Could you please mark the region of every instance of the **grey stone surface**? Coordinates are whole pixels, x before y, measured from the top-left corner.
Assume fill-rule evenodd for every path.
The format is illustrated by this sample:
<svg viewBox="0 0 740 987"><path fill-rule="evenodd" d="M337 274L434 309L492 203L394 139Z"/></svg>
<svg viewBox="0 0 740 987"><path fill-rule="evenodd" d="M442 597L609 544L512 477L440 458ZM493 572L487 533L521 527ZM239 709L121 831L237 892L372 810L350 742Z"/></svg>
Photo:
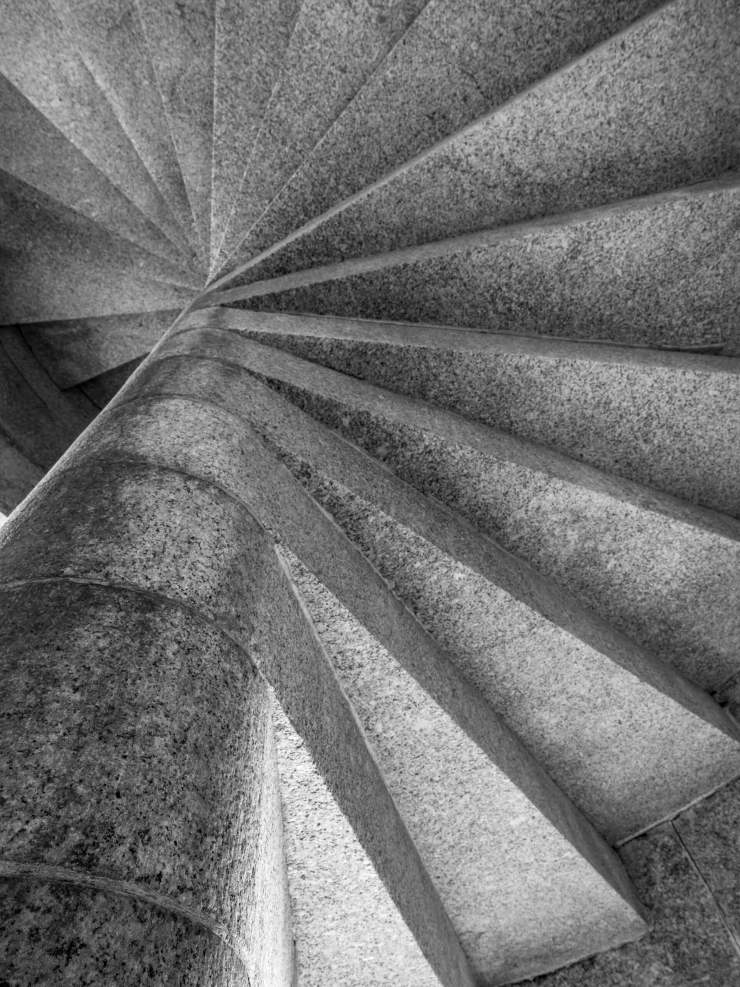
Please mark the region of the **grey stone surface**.
<svg viewBox="0 0 740 987"><path fill-rule="evenodd" d="M56 867L84 879L102 878L127 884L208 916L214 927L224 929L251 968L250 943L262 916L280 912L280 884L274 880L280 845L279 806L264 755L267 710L264 684L242 650L219 631L181 609L144 596L110 588L61 582L2 591L4 689L1 744L6 767L1 832L3 862L32 868ZM266 922L272 936L290 935L283 925Z"/></svg>
<svg viewBox="0 0 740 987"><path fill-rule="evenodd" d="M739 80L734 68L740 25L734 0L718 0L708 8L698 0L676 0L599 47L497 111L477 121L296 233L294 243L277 245L265 261L258 255L237 281L250 281L352 256L369 254L541 216L587 207L709 179L737 163L736 133Z"/></svg>
<svg viewBox="0 0 740 987"><path fill-rule="evenodd" d="M0 150L0 168L67 206L80 212L110 231L132 241L170 263L172 270L184 274L185 261L176 248L80 151L7 80L0 74L0 108L4 137ZM194 286L198 284L193 271L189 272Z"/></svg>
<svg viewBox="0 0 740 987"><path fill-rule="evenodd" d="M81 384L79 389L100 409L104 408L113 398L128 380L128 379L141 362L140 358L118 366L115 370L106 372Z"/></svg>
<svg viewBox="0 0 740 987"><path fill-rule="evenodd" d="M618 628L707 689L716 689L738 670L736 644L739 628L735 602L738 567L738 521L692 506L490 428L261 345L251 350L250 366L285 389L299 403L425 493L439 499L552 580L564 586ZM238 332L257 335L271 325L295 325L295 320L221 310L216 319ZM637 390L634 397L649 406L650 397L641 398ZM659 357L680 363L685 357ZM603 394L594 396L594 404L604 400Z"/></svg>
<svg viewBox="0 0 740 987"><path fill-rule="evenodd" d="M192 214L153 67L149 55L135 0L108 0L103 4L93 0L51 0L52 6L74 40L75 48L113 109L119 122L166 202L174 220L196 252L202 247L194 229Z"/></svg>
<svg viewBox="0 0 740 987"><path fill-rule="evenodd" d="M258 4L250 0L214 0L215 32L213 99L213 143L210 234L212 259L219 247L240 186L246 164L270 96L281 75L289 41L300 5L299 0L266 0Z"/></svg>
<svg viewBox="0 0 740 987"><path fill-rule="evenodd" d="M297 982L303 987L323 987L327 984L363 987L371 982L375 987L390 987L397 984L400 971L407 987L438 987L440 982L402 919L344 815L337 806L308 750L276 702L274 715L278 766L280 776L289 885L295 941Z"/></svg>
<svg viewBox="0 0 740 987"><path fill-rule="evenodd" d="M117 118L112 107L77 51L75 40L60 21L50 0L32 0L19 4L11 0L3 0L1 10L4 28L13 43L4 45L0 58L0 71L118 188L189 257L194 257L190 245Z"/></svg>
<svg viewBox="0 0 740 987"><path fill-rule="evenodd" d="M213 86L215 35L214 0L191 0L186 4L173 0L160 0L156 3L136 0L149 55L153 66L186 190L194 216L203 255L208 258L210 247L210 203L213 145Z"/></svg>
<svg viewBox="0 0 740 987"><path fill-rule="evenodd" d="M164 334L179 314L177 309L167 309L163 311L146 312L23 325L23 338L51 378L61 387L69 387L115 369L148 352Z"/></svg>
<svg viewBox="0 0 740 987"><path fill-rule="evenodd" d="M434 620L435 608L443 604L434 633L449 631L443 642L459 663L462 650L453 627L468 618L469 642L478 641L478 687L486 676L498 674L498 666L482 659L499 635L522 674L542 675L542 692L533 703L527 687L510 694L522 697L522 719L514 726L537 757L579 805L579 797L589 798L587 814L624 836L640 828L639 813L657 812L653 821L670 809L647 809L643 800L676 799L676 809L694 798L684 786L698 783L704 793L733 774L737 746L730 723L704 695L584 611L573 598L564 595L433 502L414 493L379 466L275 396L270 404L241 390L242 413L250 415L275 444L327 474L336 483L350 485L362 498L373 500L361 544L376 566L383 561L374 548L381 534L389 560L386 578L402 596L405 588L432 595L421 620ZM265 365L257 366L256 354L271 352L231 333L195 330L177 335L162 348L160 355L191 352L194 344L202 356L233 362L264 374ZM583 657L583 674L597 675L596 656L609 673L588 689L574 673L572 698L559 707L568 720L566 745L553 742L558 732L545 710L557 708L562 696L552 691L553 679L564 689L571 666L560 667L549 677L543 670L547 661L556 661L565 643ZM573 765L553 764L561 757L574 756L573 730L584 729L592 716L599 741L583 739ZM577 786L570 770L584 771L584 750L596 760L606 756L610 766L594 768L587 783ZM505 719L513 714L496 684L485 695ZM625 778L633 776L629 797L621 798L614 757L619 755ZM448 589L451 578L456 588L452 598L445 601L441 586L425 578L433 565ZM673 762L679 735L686 741L690 734L696 737L695 755L685 751ZM353 522L351 515L345 529L356 540L366 520L360 510ZM543 648L535 660L527 637L541 628ZM417 539L415 567L412 549L406 548L408 565L401 556L403 539ZM496 630L492 636L475 629L482 613ZM606 744L602 716L613 717L614 737ZM501 636L507 625L503 604L519 632ZM471 603L478 608L466 610L459 598L469 588ZM554 731L549 751L542 737L549 724ZM641 718L652 697L659 703L653 714ZM606 800L612 799L611 822L604 820ZM656 731L650 739L636 740L639 730ZM685 719L684 702L699 715ZM687 767L696 754L697 774ZM654 781L646 788L644 778L648 770ZM470 675L472 650L464 660ZM675 712L682 725L669 725ZM631 688L637 690L632 701L625 698ZM666 711L658 708L671 695ZM716 739L719 749L709 754ZM399 579L390 569L399 568Z"/></svg>
<svg viewBox="0 0 740 987"><path fill-rule="evenodd" d="M465 811L459 800L468 759L474 767L467 790L480 835L461 841L462 821L450 826L446 845L444 902L477 969L502 976L518 970L542 970L549 966L541 944L561 929L562 961L599 949L610 934L604 923L618 936L640 931L630 920L631 907L619 902L619 895L631 900L605 847L475 693L447 665L447 660L394 601L386 587L284 468L276 463L239 413L246 401L241 388L266 390L245 374L235 381L233 372L193 359L182 365L166 360L141 373L135 390L146 400L113 408L107 417L107 439L94 444L98 455L108 455L110 445L128 460L155 455L164 466L208 479L250 505L264 523L304 557L376 629L401 664L381 691L388 701L387 719L396 722L396 775L399 760L420 766L421 746L404 737L398 719L417 707L417 720L428 720L442 747L449 741L448 765L457 764L455 775L439 773L426 799L426 850L431 836L445 843L443 823L428 818L445 800L452 815ZM544 899L536 922L549 931L536 934L535 918L530 916L527 935L522 930L522 912L531 910L531 898L547 886L560 904ZM499 947L503 910L521 926L520 950ZM511 872L536 845L538 869L512 879ZM575 883L580 885L586 915L594 914L593 921L566 904ZM215 433L207 459L202 454L202 437L209 428ZM488 875L489 899L479 904L483 867ZM554 870L544 876L546 849L553 843ZM475 787L496 794L492 801L474 798ZM217 407L203 407L214 390L219 394ZM508 811L513 805L519 824L511 829ZM86 458L88 443L84 440L77 446L77 455ZM221 386L213 388L214 372L220 376ZM399 803L398 780L391 790ZM358 631L349 628L345 634L350 640ZM403 706L394 710L394 693ZM524 882L518 899L515 882ZM417 796L422 774L414 784ZM430 855L421 853L427 867ZM493 832L498 838L486 843Z"/></svg>
<svg viewBox="0 0 740 987"><path fill-rule="evenodd" d="M723 353L740 355L740 336L734 317L738 302L734 285L739 258L736 230L740 205L737 173L730 172L724 179L564 216L514 225L309 271L245 287L252 294L250 306L265 310L302 311L341 316L437 323L487 331L504 331L683 348L720 344Z"/></svg>
<svg viewBox="0 0 740 987"><path fill-rule="evenodd" d="M711 819L717 806L738 799L736 783L678 818L623 846L619 852L650 913L651 934L643 940L529 982L538 987L658 987L694 987L705 984L715 987L734 987L740 979L740 952L727 923L737 926L737 911L729 915L720 911L718 903L726 905L728 901L716 898L717 889L707 885L705 877L713 877L707 860L698 861L703 870L698 870L683 841L684 820L696 815ZM731 854L736 841L736 831L723 831L721 821L718 828L724 838L722 883L728 887L736 875ZM712 842L712 824L701 836L709 836L709 857L720 842Z"/></svg>
<svg viewBox="0 0 740 987"><path fill-rule="evenodd" d="M0 976L7 987L26 987L38 984L69 985L73 987L99 987L103 983L126 987L160 987L176 976L180 987L201 987L215 983L222 987L244 987L248 971L238 955L209 929L185 916L148 902L102 890L75 886L68 883L18 879L1 881L0 906Z"/></svg>
<svg viewBox="0 0 740 987"><path fill-rule="evenodd" d="M460 4L454 0L433 0L425 6L402 39L391 50L256 225L232 262L246 261L330 207L555 70L656 5L652 0L624 0L618 3L595 3L582 0L560 0L556 4L533 0L525 3L489 2Z"/></svg>
<svg viewBox="0 0 740 987"><path fill-rule="evenodd" d="M44 474L45 470L33 462L9 440L4 433L0 433L0 512L8 515L21 501L39 481Z"/></svg>
<svg viewBox="0 0 740 987"><path fill-rule="evenodd" d="M456 928L479 983L504 983L561 966L588 953L603 951L613 937L634 938L645 929L629 898L625 902L569 841L410 676L293 556L290 568L338 674L378 758L384 777Z"/></svg>
<svg viewBox="0 0 740 987"><path fill-rule="evenodd" d="M498 334L484 334L441 327L294 316L271 317L245 316L245 329L252 337L338 371L452 411L564 453L606 471L735 516L740 515L740 494L735 485L740 472L740 360L736 359Z"/></svg>
<svg viewBox="0 0 740 987"><path fill-rule="evenodd" d="M0 214L3 218L0 239L3 261L0 277L0 325L177 308L192 300L192 289L155 280L153 257L130 242L114 236L82 215L62 206L0 170Z"/></svg>
<svg viewBox="0 0 740 987"><path fill-rule="evenodd" d="M244 168L241 184L232 190L233 210L219 248L221 259L214 257L214 272L237 245L357 91L425 4L427 0L363 0L350 4L342 0L302 0L282 72Z"/></svg>

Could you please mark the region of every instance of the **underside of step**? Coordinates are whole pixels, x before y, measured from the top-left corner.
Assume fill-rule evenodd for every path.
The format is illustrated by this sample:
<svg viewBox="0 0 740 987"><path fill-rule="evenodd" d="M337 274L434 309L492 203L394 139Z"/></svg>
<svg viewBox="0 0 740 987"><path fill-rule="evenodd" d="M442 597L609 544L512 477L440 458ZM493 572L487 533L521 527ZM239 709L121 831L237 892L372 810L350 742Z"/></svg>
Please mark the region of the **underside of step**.
<svg viewBox="0 0 740 987"><path fill-rule="evenodd" d="M732 987L740 981L737 828L740 824L740 284L739 11L733 0L497 0L460 4L450 0L0 0L0 145L0 512L12 514L0 533L3 786L0 815L0 982L215 987L494 987L525 982L544 987Z"/></svg>

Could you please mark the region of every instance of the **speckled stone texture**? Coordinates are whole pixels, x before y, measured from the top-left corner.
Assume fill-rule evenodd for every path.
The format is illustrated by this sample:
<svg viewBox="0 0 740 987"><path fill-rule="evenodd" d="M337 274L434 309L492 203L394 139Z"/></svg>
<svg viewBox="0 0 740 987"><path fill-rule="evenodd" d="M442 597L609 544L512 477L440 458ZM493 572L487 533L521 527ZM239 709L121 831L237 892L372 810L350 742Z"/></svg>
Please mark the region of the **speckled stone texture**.
<svg viewBox="0 0 740 987"><path fill-rule="evenodd" d="M24 325L22 331L24 340L51 378L61 387L66 388L98 376L133 360L150 350L173 324L179 313L178 309L167 309L163 311L136 313L96 318L82 318L73 320Z"/></svg>
<svg viewBox="0 0 740 987"><path fill-rule="evenodd" d="M684 348L708 345L722 346L722 353L740 355L740 337L734 316L738 303L734 275L739 262L736 230L740 200L737 173L730 172L725 179L552 219L510 226L297 274L271 286L270 281L254 285L250 307L266 310L301 311L341 316L437 323L487 331L504 331Z"/></svg>
<svg viewBox="0 0 740 987"><path fill-rule="evenodd" d="M128 241L117 238L80 214L60 205L39 192L0 171L0 214L3 218L0 239L3 261L0 277L0 325L178 307L185 305L192 298L192 289L155 280L158 261Z"/></svg>
<svg viewBox="0 0 740 987"><path fill-rule="evenodd" d="M80 212L110 231L134 242L180 268L185 261L176 248L77 148L6 79L0 74L0 115L2 119L4 138L0 148L0 168L76 211Z"/></svg>
<svg viewBox="0 0 740 987"><path fill-rule="evenodd" d="M344 0L302 0L282 72L244 168L241 186L235 186L233 208L220 250L223 259L236 246L335 119L427 1L423 0L358 0L350 5ZM214 270L221 266L220 260L215 258Z"/></svg>
<svg viewBox="0 0 740 987"><path fill-rule="evenodd" d="M146 44L135 0L107 0L102 4L94 0L50 0L52 6L74 40L75 48L114 111L122 127L167 204L175 223L181 228L185 237L197 249L200 245L194 229L193 218L155 75Z"/></svg>
<svg viewBox="0 0 740 987"><path fill-rule="evenodd" d="M715 987L734 987L740 980L740 950L738 943L740 908L733 854L737 847L739 786L736 782L683 813L674 820L621 847L620 855L650 912L651 934L643 940L528 983L542 987L679 987L694 987L705 984Z"/></svg>
<svg viewBox="0 0 740 987"><path fill-rule="evenodd" d="M373 746L390 789L460 937L479 983L504 983L572 962L570 958L603 950L611 936L637 937L644 928L629 897L626 902L556 827L449 717L421 687L293 556L289 561L296 581L344 687ZM614 874L613 862L605 861L606 868Z"/></svg>
<svg viewBox="0 0 740 987"><path fill-rule="evenodd" d="M78 53L76 42L59 19L49 0L25 0L21 5L12 0L3 0L0 10L4 28L13 43L4 45L0 57L0 71L118 188L190 258L195 258L190 245L117 118L113 109Z"/></svg>
<svg viewBox="0 0 740 987"><path fill-rule="evenodd" d="M664 7L506 105L433 148L395 173L296 235L297 239L237 278L248 281L358 255L374 253L559 212L588 207L709 179L737 163L736 118L740 81L734 69L740 21L735 0L718 0L709 7L698 0L679 0Z"/></svg>
<svg viewBox="0 0 740 987"><path fill-rule="evenodd" d="M544 652L557 654L566 638L578 649L586 648L593 657L583 665L593 673L595 654L613 670L593 689L580 688L579 699L571 698L584 715L575 717L566 701L561 709L568 710L568 739L581 720L593 715L593 694L600 696L599 714L613 715L617 738L625 728L618 722L621 715L627 717L631 725L624 737L608 744L585 740L579 747L578 771L583 771L583 751L609 759L609 768L594 770L588 784L576 785L570 773L570 789L564 775L559 776L553 764L563 754L562 745L546 746L541 735L547 721L546 715L535 730L529 718L533 715L532 702L524 703L516 730L531 729L525 740L570 794L578 787L578 797L590 798L588 812L594 818L602 818L607 793L604 786L611 787L615 816L603 825L616 825L624 836L640 828L638 813L658 811L652 821L669 811L664 804L662 809L645 809L644 797L661 799L659 789L676 801L675 809L697 797L684 788L692 774L686 766L695 755L685 751L675 759L677 737L689 738L688 721L674 731L669 726L670 716L657 712L643 719L638 712L649 695L669 695L676 711L685 703L700 712L697 722L697 765L702 763L705 740L715 737L723 753L708 755L713 768L703 763L695 777L704 792L732 775L737 745L728 719L704 696L601 623L585 612L577 603L488 543L482 556L481 537L431 501L417 495L376 464L303 415L275 396L271 405L262 395L255 405L248 388L241 388L237 405L243 414L248 414L279 448L288 449L296 459L312 462L336 482L351 485L360 496L375 501L373 512L378 522L360 544L377 566L387 549L390 568L399 568L397 562L390 561L403 543L401 524L413 529L428 543L417 555L418 567L399 571L398 580L391 570L385 576L402 596L414 579L428 587L424 592L436 594L432 603L424 609L423 620L433 620L436 609L444 602L446 616L440 616L434 633L450 631L443 641L455 658L462 660L453 629L455 623L470 617L467 627L474 638L482 636L474 628L482 612L495 621L508 597L510 616L523 624L520 639L512 635L510 657L523 671L532 659L526 638L538 620L544 630L543 643L549 634L560 635L559 643ZM192 351L194 344L201 355L256 369L255 354L271 352L232 333L218 332L194 329L174 336L159 353L162 358ZM462 582L457 578L451 604L442 590L421 577L435 561L432 547L441 546L436 551L456 564L471 568ZM453 603L468 588L475 598L475 578L480 578L483 593L498 593L497 605L476 603L477 611ZM635 773L627 807L619 792L612 758L621 751L626 774ZM645 787L645 752L653 749L652 769L659 775L669 769L672 781ZM627 756L623 745L635 740L638 723L641 730L657 730L662 739L638 741L637 748ZM542 710L558 706L550 681L534 708ZM633 703L620 696L619 677L624 674L623 685L648 691ZM395 531L386 530L382 554L373 549L385 525L393 527L392 518L398 518ZM452 574L444 569L450 564L442 559L437 568L447 587ZM501 703L501 693L492 687L486 697L497 709ZM705 729L700 723L705 715L712 724L704 740L698 739ZM500 631L478 642L485 652ZM352 520L345 528L352 537L357 537L360 529ZM488 676L496 669L479 663L478 674ZM614 690L611 706L604 694L608 681ZM564 688L566 668L558 671L558 681ZM599 792L598 798L587 794L593 784ZM504 717L511 715L511 708L499 709ZM603 737L604 726L600 722L597 733ZM677 794L683 789L683 803ZM546 761L549 752L554 761ZM198 312L196 322L204 317ZM535 661L531 671L539 667Z"/></svg>
<svg viewBox="0 0 740 987"><path fill-rule="evenodd" d="M168 438L179 434L181 449L194 439L194 453L200 469L219 458L220 420L213 417L196 425L184 417L159 442L143 443L130 455L115 438L126 433L125 411L133 408L131 389L93 427L1 531L0 580L6 584L33 575L34 580L119 587L159 601L163 596L178 612L193 613L218 635L225 634L269 681L321 771L322 776L400 912L442 982L451 986L472 984L467 962L433 887L421 865L308 618L295 595L269 535L252 514L247 504L225 491L210 474L207 480L167 464ZM368 800L375 806L372 815L367 812ZM123 420L113 419L123 409Z"/></svg>
<svg viewBox="0 0 740 987"><path fill-rule="evenodd" d="M148 54L153 67L186 191L194 217L200 243L200 253L207 258L210 245L210 204L212 157L213 108L214 36L215 29L214 0L189 0L188 4L173 0L159 0L155 3L144 0L136 0Z"/></svg>
<svg viewBox="0 0 740 987"><path fill-rule="evenodd" d="M3 879L0 900L0 976L7 987L53 984L74 987L98 987L102 984L114 984L118 987L160 987L176 978L180 987L200 987L217 984L221 987L244 987L248 977L247 967L233 950L208 928L181 914L138 899L66 883Z"/></svg>
<svg viewBox="0 0 740 987"><path fill-rule="evenodd" d="M376 987L396 987L400 971L407 987L439 987L438 979L399 914L346 819L337 806L304 744L276 703L274 716L285 831L286 854L295 941L297 981L303 987L323 987L328 984L361 987L371 983Z"/></svg>
<svg viewBox="0 0 740 987"><path fill-rule="evenodd" d="M618 3L595 3L582 0L560 0L555 4L538 0L515 4L508 0L461 4L453 0L433 0L427 4L297 171L241 246L232 264L247 260L325 210L545 76L656 5L654 0L624 0Z"/></svg>
<svg viewBox="0 0 740 987"><path fill-rule="evenodd" d="M740 515L740 494L734 482L740 474L740 360L512 336L459 332L449 328L292 316L274 317L245 316L243 322L252 337L338 371L430 403L554 449L606 471L735 516Z"/></svg>
<svg viewBox="0 0 740 987"><path fill-rule="evenodd" d="M248 366L284 390L305 409L358 444L408 482L446 504L545 575L566 588L626 634L706 688L715 689L737 672L738 613L730 587L738 585L738 521L702 510L461 417L375 387L271 348L251 344ZM226 327L265 339L269 325L295 325L295 320L220 310L217 318ZM242 348L250 343L235 341L222 332L213 346L231 346L243 361ZM605 395L594 390L594 407L599 410ZM634 432L642 443L645 433L638 427Z"/></svg>
<svg viewBox="0 0 740 987"><path fill-rule="evenodd" d="M271 94L282 73L287 49L300 5L297 0L214 0L215 40L213 91L213 136L210 237L212 261L220 245L249 156Z"/></svg>

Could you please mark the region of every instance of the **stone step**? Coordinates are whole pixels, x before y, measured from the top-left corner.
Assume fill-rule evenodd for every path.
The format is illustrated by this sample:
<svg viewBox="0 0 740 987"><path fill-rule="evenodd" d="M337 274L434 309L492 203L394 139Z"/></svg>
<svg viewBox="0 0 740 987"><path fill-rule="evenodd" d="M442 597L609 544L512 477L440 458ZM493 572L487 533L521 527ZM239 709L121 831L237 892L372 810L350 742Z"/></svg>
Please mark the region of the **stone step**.
<svg viewBox="0 0 740 987"><path fill-rule="evenodd" d="M118 189L42 114L4 77L0 74L0 115L4 136L0 151L0 168L66 206L81 213L111 232L135 243L169 264L172 271L191 277L194 288L201 285L194 270L188 272L184 259L177 249L156 226L149 222L130 200Z"/></svg>
<svg viewBox="0 0 740 987"><path fill-rule="evenodd" d="M21 330L14 328L3 328L0 332L0 511L6 514L13 510L97 414L97 409L79 390L63 392L48 375L25 342Z"/></svg>
<svg viewBox="0 0 740 987"><path fill-rule="evenodd" d="M68 388L117 369L142 356L154 346L174 322L180 312L177 308L167 310L77 319L24 325L22 330L25 341L48 374L60 388Z"/></svg>
<svg viewBox="0 0 740 987"><path fill-rule="evenodd" d="M51 4L70 35L83 62L104 94L122 127L168 206L174 219L195 251L205 260L200 241L194 227L194 219L185 188L158 85L147 47L135 0L108 0L103 4L93 0L51 0Z"/></svg>
<svg viewBox="0 0 740 987"><path fill-rule="evenodd" d="M453 0L431 0L419 13L402 38L392 48L250 232L230 262L230 267L249 260L311 219L510 98L621 29L631 21L657 5L655 0L627 0L618 4L568 0L553 7L538 0L516 3L507 0L461 4Z"/></svg>
<svg viewBox="0 0 740 987"><path fill-rule="evenodd" d="M260 4L249 0L214 0L212 7L215 20L213 102L210 256L212 261L224 234L266 107L283 71L289 42L303 0L264 0Z"/></svg>
<svg viewBox="0 0 740 987"><path fill-rule="evenodd" d="M213 117L215 29L214 0L191 0L187 5L174 0L160 0L156 3L137 0L137 7L153 69L156 76L186 191L194 217L203 256L208 258L210 250L210 205L213 147Z"/></svg>
<svg viewBox="0 0 740 987"><path fill-rule="evenodd" d="M386 251L478 230L597 205L711 179L737 163L734 109L740 97L740 80L734 69L740 19L734 0L718 0L709 7L698 0L674 0L488 115L474 122L292 233L216 284L244 283L350 257Z"/></svg>
<svg viewBox="0 0 740 987"><path fill-rule="evenodd" d="M248 300L251 308L440 324L488 331L503 331L686 349L712 347L723 353L740 355L740 333L734 324L738 301L734 273L740 260L734 231L740 219L740 178L731 171L717 180L591 209L508 226L308 270L214 294L211 304Z"/></svg>
<svg viewBox="0 0 740 987"><path fill-rule="evenodd" d="M399 40L427 0L385 0L380 6L372 3L347 4L344 0L303 0L284 62L284 69L276 85L238 185L232 191L233 211L222 233L224 239L215 241L214 274L263 212L384 57Z"/></svg>
<svg viewBox="0 0 740 987"><path fill-rule="evenodd" d="M309 611L320 620L318 630L377 757L387 783L478 976L491 983L538 971L596 949L603 934L630 935L622 915L609 933L602 923L615 893L631 900L608 853L593 831L475 691L455 671L447 657L395 597L381 577L256 436L241 410L255 395L274 400L274 395L250 375L196 357L168 359L166 343L160 361L142 370L135 387L143 402L140 414L132 420L129 403L109 410L108 422L115 430L118 454L133 462L143 451L162 448L161 436L177 431L176 421L209 421L219 438L219 452L205 461L191 438L169 450L168 467L213 480L250 508L277 537L305 600L317 590L297 556L330 588ZM353 671L333 646L360 642ZM581 888L569 909L553 908L551 895L557 888L557 900L570 899L573 884ZM438 821L441 806L457 819L448 829ZM516 925L521 942L501 950ZM552 941L563 943L563 953L553 954ZM213 371L224 380L215 394ZM125 432L114 422L128 414ZM327 612L335 634L326 637Z"/></svg>
<svg viewBox="0 0 740 987"><path fill-rule="evenodd" d="M32 0L19 4L11 0L0 0L0 14L7 37L12 39L0 53L0 70L44 116L108 178L128 199L178 247L190 263L198 263L188 240L120 123L111 105L77 51L75 41L63 25L49 0Z"/></svg>
<svg viewBox="0 0 740 987"><path fill-rule="evenodd" d="M557 452L416 399L403 396L270 347L254 345L249 364L307 410L382 461L406 481L447 504L501 544L595 609L603 618L708 690L718 690L737 670L735 641L740 630L737 606L740 526L735 519L685 502L592 467ZM258 329L287 317L217 310L218 323L241 338L252 334L266 338ZM694 385L695 400L711 408L711 389L722 388L725 374L698 377L706 392ZM583 381L569 375L561 379L560 391L588 398ZM672 354L665 357L678 363L711 359ZM730 401L738 376L727 374L726 399ZM595 417L605 396L596 392L589 405ZM617 380L629 381L629 368L616 364ZM613 424L615 443L630 418ZM558 411L546 405L556 429ZM649 406L650 395L638 395L642 407ZM414 373L424 371L421 356L414 365ZM722 425L722 435L733 427L727 418ZM726 455L736 455L729 441ZM638 418L634 434L642 435ZM721 456L714 468L722 473ZM688 430L691 412L685 412Z"/></svg>
<svg viewBox="0 0 740 987"><path fill-rule="evenodd" d="M151 273L154 264L152 256L129 242L114 236L92 221L52 200L0 170L0 202L4 216L0 234L3 263L0 269L0 325L67 319L183 307L192 299L192 289L155 280Z"/></svg>
<svg viewBox="0 0 740 987"><path fill-rule="evenodd" d="M733 776L739 767L736 731L729 718L703 692L589 612L577 600L501 549L461 518L396 478L384 467L268 389L240 389L240 411L291 460L292 467L338 521L451 656L459 670L474 683L565 792L610 839L623 839ZM195 328L169 339L159 354L187 353L195 343L204 357L265 376L269 359L294 360L226 330Z"/></svg>
<svg viewBox="0 0 740 987"><path fill-rule="evenodd" d="M461 331L443 327L297 315L249 314L232 320L249 337L346 374L429 403L559 451L609 472L734 516L740 515L740 494L734 481L740 474L740 359L515 335Z"/></svg>

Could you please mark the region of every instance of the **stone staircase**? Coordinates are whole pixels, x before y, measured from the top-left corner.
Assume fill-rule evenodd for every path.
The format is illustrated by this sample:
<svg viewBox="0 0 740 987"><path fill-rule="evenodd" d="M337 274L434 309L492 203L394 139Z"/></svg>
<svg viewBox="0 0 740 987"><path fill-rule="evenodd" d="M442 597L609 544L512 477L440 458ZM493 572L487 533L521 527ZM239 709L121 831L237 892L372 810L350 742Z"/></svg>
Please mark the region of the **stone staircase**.
<svg viewBox="0 0 740 987"><path fill-rule="evenodd" d="M740 331L737 326L740 196L740 10L734 0L502 0L464 4L450 0L0 0L5 36L0 58L0 510L18 509L0 535L0 640L12 686L0 733L9 753L1 858L0 983L461 987L533 982L543 987L730 987L740 982L740 725ZM48 670L48 656L77 642L86 671L113 651L115 634L125 640L126 684L92 705L98 740L64 760L57 719L36 725L70 693L71 658ZM142 754L131 738L176 689L186 667L200 690L187 720ZM147 676L147 648L158 676L143 700L126 691ZM249 739L232 740L226 725L246 715ZM88 592L99 616L82 619ZM40 681L44 698L20 701Z"/></svg>

